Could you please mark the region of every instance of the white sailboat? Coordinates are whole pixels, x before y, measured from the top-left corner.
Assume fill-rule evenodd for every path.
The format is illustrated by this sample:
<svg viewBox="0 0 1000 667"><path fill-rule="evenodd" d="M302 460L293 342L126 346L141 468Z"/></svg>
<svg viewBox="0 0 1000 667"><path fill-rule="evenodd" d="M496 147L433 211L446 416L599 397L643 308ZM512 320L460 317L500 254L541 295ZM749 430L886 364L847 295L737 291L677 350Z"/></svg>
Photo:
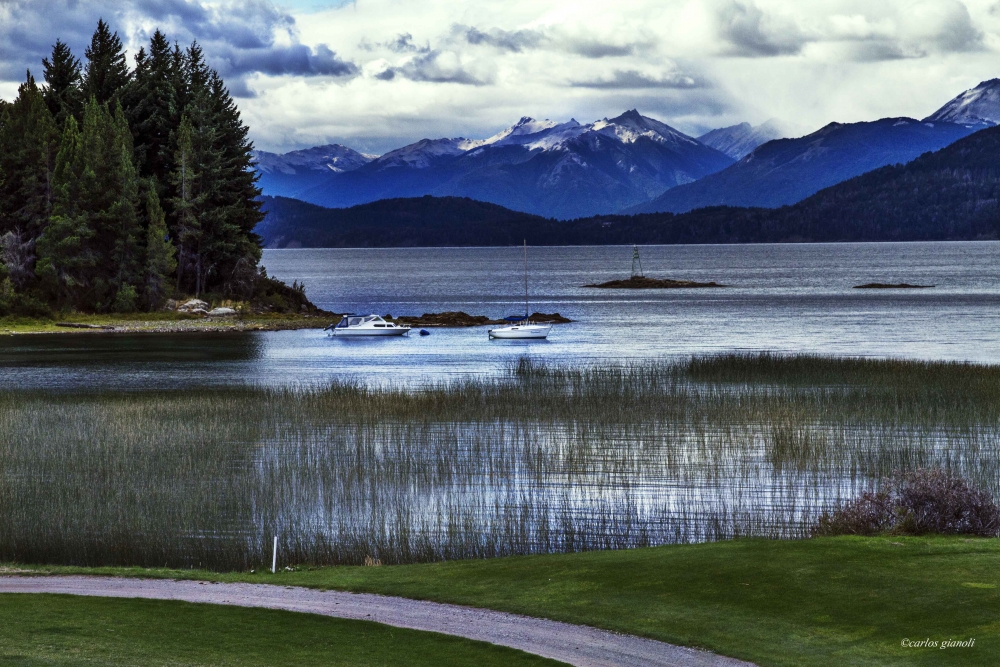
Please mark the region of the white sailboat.
<svg viewBox="0 0 1000 667"><path fill-rule="evenodd" d="M525 239L524 246L524 275L525 297L525 316L513 316L505 318L510 324L488 330L489 339L546 339L551 329L551 325L534 324L529 321L528 279L527 266L527 248Z"/></svg>

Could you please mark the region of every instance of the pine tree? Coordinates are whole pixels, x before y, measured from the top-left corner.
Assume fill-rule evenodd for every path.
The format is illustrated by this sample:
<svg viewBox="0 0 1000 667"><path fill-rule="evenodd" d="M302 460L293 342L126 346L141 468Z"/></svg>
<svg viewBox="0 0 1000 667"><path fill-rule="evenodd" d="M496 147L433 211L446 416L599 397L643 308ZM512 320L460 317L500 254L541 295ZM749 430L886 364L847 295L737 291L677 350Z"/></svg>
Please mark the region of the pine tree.
<svg viewBox="0 0 1000 667"><path fill-rule="evenodd" d="M23 240L33 240L40 234L50 215L53 195L52 180L59 138L58 131L41 93L29 71L25 83L19 87L18 96L12 104L5 105L0 120L0 220L0 233L13 232Z"/></svg>
<svg viewBox="0 0 1000 667"><path fill-rule="evenodd" d="M43 94L47 105L59 128L62 128L68 116L72 115L79 120L82 116L83 102L81 68L79 60L73 56L69 47L58 39L52 49L51 59L43 59L44 77L47 84Z"/></svg>
<svg viewBox="0 0 1000 667"><path fill-rule="evenodd" d="M176 167L171 179L171 184L175 193L172 203L175 214L174 233L178 244L177 291L181 291L182 286L193 285L195 294L200 296L201 255L202 230L199 215L203 199L196 191L196 185L199 179L196 170L197 161L194 149L192 124L186 115L182 120L177 133L177 148L174 158Z"/></svg>
<svg viewBox="0 0 1000 667"><path fill-rule="evenodd" d="M261 190L257 186L258 175L253 168L253 146L248 137L248 128L242 121L236 105L220 77L212 71L209 83L211 94L214 125L221 154L221 170L216 202L221 212L223 221L221 232L226 241L222 246L223 251L216 259L219 274L223 282L223 291L235 292L248 282L248 267L256 267L261 257L261 239L252 230L264 217L260 200Z"/></svg>
<svg viewBox="0 0 1000 667"><path fill-rule="evenodd" d="M79 208L81 180L79 170L83 164L81 134L75 119L71 116L67 119L62 135L53 182L54 186L53 214L37 244L39 257L36 269L38 275L57 307L76 306L83 305L83 293L87 286L87 273L97 263L89 248L89 241L93 236L86 213Z"/></svg>
<svg viewBox="0 0 1000 667"><path fill-rule="evenodd" d="M175 256L176 251L169 237L165 216L154 187L148 187L146 210L147 218L145 283L143 298L149 310L153 311L160 307L168 294L168 280L178 265Z"/></svg>
<svg viewBox="0 0 1000 667"><path fill-rule="evenodd" d="M92 37L91 44L85 51L87 62L84 79L83 90L86 99L93 98L100 104L114 103L130 80L130 74L127 67L123 45L117 33L112 33L107 23L101 19Z"/></svg>
<svg viewBox="0 0 1000 667"><path fill-rule="evenodd" d="M158 29L151 38L148 53L142 49L137 56L133 80L129 90L129 99L126 111L135 141L137 164L140 176L146 178L152 177L160 189L158 195L165 195L172 166L172 153L170 149L170 135L179 117L174 84L174 63L169 42Z"/></svg>
<svg viewBox="0 0 1000 667"><path fill-rule="evenodd" d="M110 170L110 185L113 189L115 198L107 213L107 220L116 227L113 231L114 237L113 251L109 268L114 271L109 280L114 289L114 309L120 312L134 311L137 304L137 293L135 287L140 278L142 264L141 251L141 229L138 218L138 179L133 161L133 143L130 131L120 104L116 104L115 114L112 123L112 143L109 156Z"/></svg>

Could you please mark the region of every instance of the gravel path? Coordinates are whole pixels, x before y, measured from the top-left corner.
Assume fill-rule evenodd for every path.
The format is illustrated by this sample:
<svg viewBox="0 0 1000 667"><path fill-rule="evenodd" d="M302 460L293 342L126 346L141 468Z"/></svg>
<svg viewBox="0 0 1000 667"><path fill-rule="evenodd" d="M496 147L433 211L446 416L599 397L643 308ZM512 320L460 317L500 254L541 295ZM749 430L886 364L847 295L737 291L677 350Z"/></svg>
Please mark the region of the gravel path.
<svg viewBox="0 0 1000 667"><path fill-rule="evenodd" d="M638 637L553 621L468 607L369 594L361 594L259 584L226 583L77 576L1 576L0 593L50 593L107 597L142 598L269 608L372 621L394 626L459 636L514 648L581 667L644 666L697 667L748 666L752 664L705 652Z"/></svg>

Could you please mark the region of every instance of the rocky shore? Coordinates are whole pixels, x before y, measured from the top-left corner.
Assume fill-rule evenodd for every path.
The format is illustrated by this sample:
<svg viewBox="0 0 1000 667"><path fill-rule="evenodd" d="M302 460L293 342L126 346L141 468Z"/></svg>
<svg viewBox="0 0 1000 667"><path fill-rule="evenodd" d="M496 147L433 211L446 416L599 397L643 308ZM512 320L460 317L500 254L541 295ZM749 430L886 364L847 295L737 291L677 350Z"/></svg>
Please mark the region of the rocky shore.
<svg viewBox="0 0 1000 667"><path fill-rule="evenodd" d="M591 288L616 289L651 289L696 288L708 288L727 287L725 285L714 282L700 282L685 280L659 279L647 277L633 276L627 279L612 280L604 283L583 285L584 287Z"/></svg>

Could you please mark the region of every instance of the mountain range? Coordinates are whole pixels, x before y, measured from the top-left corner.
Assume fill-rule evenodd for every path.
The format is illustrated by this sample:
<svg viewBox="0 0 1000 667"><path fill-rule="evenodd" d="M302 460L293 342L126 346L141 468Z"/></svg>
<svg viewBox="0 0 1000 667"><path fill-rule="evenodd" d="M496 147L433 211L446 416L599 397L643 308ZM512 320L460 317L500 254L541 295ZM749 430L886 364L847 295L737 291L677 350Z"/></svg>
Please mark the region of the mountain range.
<svg viewBox="0 0 1000 667"><path fill-rule="evenodd" d="M513 126L487 139L426 139L388 153L353 170L328 174L318 183L299 191L298 198L328 207L344 207L382 199L425 195L468 197L531 213L564 218L614 211L647 201L670 187L690 182L731 165L732 158L662 123L631 110L615 118L583 124L573 120L561 123L524 117Z"/></svg>
<svg viewBox="0 0 1000 667"><path fill-rule="evenodd" d="M567 221L539 217L464 198L430 197L386 200L345 209L328 209L291 199L266 197L264 205L269 217L257 229L268 247L352 247L512 245L524 240L533 245L571 245L639 243L743 243L766 242L968 240L1000 237L1000 126L978 131L936 152L927 153L904 165L889 165L822 190L796 204L775 209L716 206L684 213L596 216Z"/></svg>
<svg viewBox="0 0 1000 667"><path fill-rule="evenodd" d="M832 123L804 137L771 141L759 147L732 166L694 182L670 189L652 201L632 208L631 213L673 212L678 213L709 206L725 205L775 208L795 203L824 188L885 165L908 162L926 152L937 150L975 131L976 127L944 122L923 122L909 118L887 118L878 121L846 124Z"/></svg>
<svg viewBox="0 0 1000 667"><path fill-rule="evenodd" d="M677 212L718 205L773 207L793 204L829 186L885 165L905 163L926 152L940 149L978 129L1000 123L1000 79L993 79L961 94L921 121L910 118L891 118L859 123L832 123L804 137L798 127L772 119L755 127L745 122L692 137L633 109L617 117L586 124L525 118L488 139L425 139L379 156L366 155L336 143L280 155L262 152L256 155L264 195L292 197L323 206L342 208L376 201L428 195L466 197L541 216L567 219L616 213Z"/></svg>

